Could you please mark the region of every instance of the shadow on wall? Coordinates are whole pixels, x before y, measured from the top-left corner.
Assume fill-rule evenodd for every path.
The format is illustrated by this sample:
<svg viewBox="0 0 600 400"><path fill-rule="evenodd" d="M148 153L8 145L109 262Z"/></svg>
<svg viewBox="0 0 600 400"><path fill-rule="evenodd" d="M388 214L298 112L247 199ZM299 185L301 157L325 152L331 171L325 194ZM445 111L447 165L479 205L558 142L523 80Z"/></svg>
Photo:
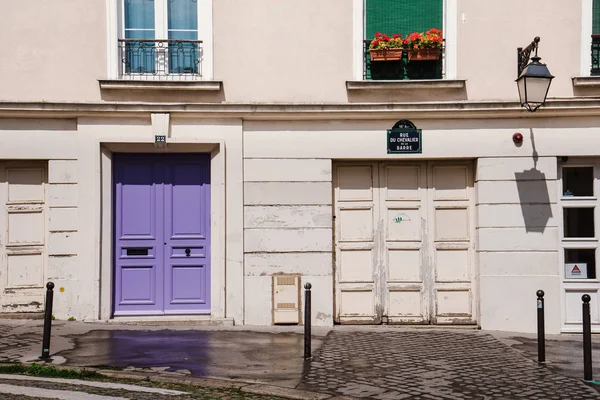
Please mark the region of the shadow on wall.
<svg viewBox="0 0 600 400"><path fill-rule="evenodd" d="M526 232L544 232L548 222L552 215L552 211L545 173L537 169L538 154L535 145L533 130L530 128L530 138L532 143L534 167L528 170L521 172L515 172L515 176Z"/></svg>

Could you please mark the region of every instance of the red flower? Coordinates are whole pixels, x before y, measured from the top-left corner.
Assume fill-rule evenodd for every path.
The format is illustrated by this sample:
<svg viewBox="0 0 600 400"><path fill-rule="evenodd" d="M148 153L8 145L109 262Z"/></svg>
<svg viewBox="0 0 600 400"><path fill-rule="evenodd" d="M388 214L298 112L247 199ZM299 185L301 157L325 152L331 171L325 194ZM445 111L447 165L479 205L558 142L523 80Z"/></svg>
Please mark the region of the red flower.
<svg viewBox="0 0 600 400"><path fill-rule="evenodd" d="M384 34L383 37L385 41L389 41L390 39L390 37L388 35Z"/></svg>
<svg viewBox="0 0 600 400"><path fill-rule="evenodd" d="M404 39L403 42L404 45L407 45L408 44L408 40L406 39Z"/></svg>
<svg viewBox="0 0 600 400"><path fill-rule="evenodd" d="M373 40L371 44L373 45L371 46L377 46L380 42L380 40L378 39L374 39L376 40Z"/></svg>
<svg viewBox="0 0 600 400"><path fill-rule="evenodd" d="M375 35L375 37L380 37L381 35L381 33L380 32L376 32Z"/></svg>
<svg viewBox="0 0 600 400"><path fill-rule="evenodd" d="M399 34L394 34L391 36L395 39L401 38L401 35Z"/></svg>

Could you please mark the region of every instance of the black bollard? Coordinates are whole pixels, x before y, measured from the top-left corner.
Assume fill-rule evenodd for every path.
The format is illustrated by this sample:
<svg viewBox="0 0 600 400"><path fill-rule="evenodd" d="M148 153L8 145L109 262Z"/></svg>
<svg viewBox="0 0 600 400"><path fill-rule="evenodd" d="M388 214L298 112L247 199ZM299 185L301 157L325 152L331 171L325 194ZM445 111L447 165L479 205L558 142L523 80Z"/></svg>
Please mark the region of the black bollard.
<svg viewBox="0 0 600 400"><path fill-rule="evenodd" d="M537 330L538 352L538 362L545 362L545 332L544 297L544 290L538 290L536 294L537 294Z"/></svg>
<svg viewBox="0 0 600 400"><path fill-rule="evenodd" d="M307 283L304 285L305 289L305 304L304 327L304 359L309 361L312 357L311 352L311 287L312 287L311 283Z"/></svg>
<svg viewBox="0 0 600 400"><path fill-rule="evenodd" d="M52 319L53 297L53 290L55 286L53 282L48 282L46 286L47 290L46 295L45 307L44 324L43 339L42 352L41 359L48 359L50 355L50 345L51 329Z"/></svg>
<svg viewBox="0 0 600 400"><path fill-rule="evenodd" d="M583 306L582 304L583 316L583 338L584 360L584 380L589 381L593 381L592 364L592 351L591 332L590 303L591 297L587 294L582 295Z"/></svg>

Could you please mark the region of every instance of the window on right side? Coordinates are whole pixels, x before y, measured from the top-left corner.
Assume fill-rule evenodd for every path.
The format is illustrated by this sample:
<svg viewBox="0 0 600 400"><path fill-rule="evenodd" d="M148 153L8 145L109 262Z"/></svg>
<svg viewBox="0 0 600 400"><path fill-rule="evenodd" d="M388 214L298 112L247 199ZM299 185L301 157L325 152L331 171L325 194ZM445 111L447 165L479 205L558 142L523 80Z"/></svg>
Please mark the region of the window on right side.
<svg viewBox="0 0 600 400"><path fill-rule="evenodd" d="M364 65L364 80L391 80L440 79L444 78L445 57L444 14L444 0L365 0L363 55Z"/></svg>

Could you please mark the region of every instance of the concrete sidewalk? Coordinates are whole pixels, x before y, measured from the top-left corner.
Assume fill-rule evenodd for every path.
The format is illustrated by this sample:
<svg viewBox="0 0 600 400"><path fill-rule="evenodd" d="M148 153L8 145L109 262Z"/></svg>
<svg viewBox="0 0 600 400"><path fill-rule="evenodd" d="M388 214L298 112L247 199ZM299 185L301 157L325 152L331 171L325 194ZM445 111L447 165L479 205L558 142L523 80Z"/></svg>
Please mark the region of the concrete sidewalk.
<svg viewBox="0 0 600 400"><path fill-rule="evenodd" d="M582 384L583 373L581 335L552 335L547 337L547 364L537 365L537 344L534 335L480 331L468 329L410 328L391 326L340 326L333 328L313 327L313 362L305 363L303 359L303 327L200 326L179 324L158 326L108 323L90 323L54 321L51 348L53 363L66 366L119 368L128 373L158 374L184 380L194 377L223 379L251 383L264 384L287 389L297 398L316 398L313 392L325 393L322 398L345 396L361 398L395 398L418 399L433 395L437 398L492 398L497 398L504 393L521 393L526 382L534 399L531 387L537 385L535 393L543 398L600 398L599 393ZM0 361L31 362L41 354L43 322L39 320L0 320ZM600 336L593 336L594 352L600 358ZM600 378L600 361L594 367L595 378ZM473 391L461 392L458 387L471 387ZM544 391L544 379L548 386L552 393ZM295 392L296 387L308 392Z"/></svg>

